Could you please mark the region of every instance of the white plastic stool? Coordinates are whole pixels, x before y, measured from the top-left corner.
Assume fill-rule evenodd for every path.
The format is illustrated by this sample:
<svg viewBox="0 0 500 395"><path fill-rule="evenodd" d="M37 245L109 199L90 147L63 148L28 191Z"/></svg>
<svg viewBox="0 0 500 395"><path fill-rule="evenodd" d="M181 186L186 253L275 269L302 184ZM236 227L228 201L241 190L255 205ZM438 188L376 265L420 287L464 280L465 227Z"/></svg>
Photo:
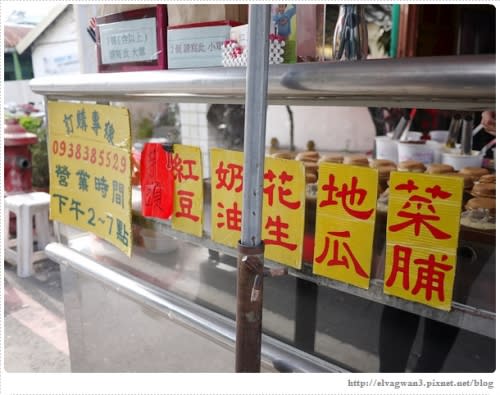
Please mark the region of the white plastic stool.
<svg viewBox="0 0 500 395"><path fill-rule="evenodd" d="M49 215L50 195L44 192L33 192L31 193L11 195L4 198L4 219L5 223L4 232L4 257L7 262L17 265L17 275L20 277L30 277L33 273L33 263L46 258L44 249L50 240ZM16 238L11 240L9 232L9 225L10 211L16 215ZM34 251L33 228L33 216L35 220L35 232L37 237L38 251Z"/></svg>

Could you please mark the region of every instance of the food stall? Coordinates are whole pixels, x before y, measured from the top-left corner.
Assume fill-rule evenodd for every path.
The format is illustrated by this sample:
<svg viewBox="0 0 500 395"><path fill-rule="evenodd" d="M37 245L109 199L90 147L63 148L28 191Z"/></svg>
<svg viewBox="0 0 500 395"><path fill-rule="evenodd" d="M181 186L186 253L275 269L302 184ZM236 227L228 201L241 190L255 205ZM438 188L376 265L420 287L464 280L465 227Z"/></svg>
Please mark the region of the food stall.
<svg viewBox="0 0 500 395"><path fill-rule="evenodd" d="M418 369L419 362L428 358L445 371L486 372L495 371L495 230L460 225L460 218L471 195L465 192L462 178L395 170L390 174L388 207L378 206L380 170L344 160L353 156L343 153L343 164L327 162L316 164L315 188L306 185L307 160L264 158L247 144L243 153L212 148L209 163L202 163L200 152L178 144L173 149L189 167L189 174L179 173L183 189L197 197L189 205L202 219L194 229L175 220L175 212L186 215L187 206L177 205L170 220L144 214L144 186L130 186L126 178L120 182L131 195L122 207L131 214L131 228L108 239L105 232L79 231L80 223L66 214L59 181L52 191L51 215L55 222L58 240L45 248L49 257L60 264L72 370L76 372L124 372L229 371L238 345L238 274L245 257L253 254L237 247L243 225L230 227L230 217L218 222L228 205L251 207L252 193L244 190L243 180L251 180L252 186L260 187L263 204L251 210L262 213L263 240L267 242L260 274L247 279L246 292L252 292L250 302L262 302L260 362L262 371L301 372L378 372L385 363L389 371ZM54 166L65 164L60 142L69 143L68 113L77 118L81 109L112 121L122 119L113 102L161 101L199 103L248 103L249 81L267 80L267 91L261 103L321 106L367 106L474 111L495 107L495 55L471 55L269 65L268 69L233 67L219 67L88 74L42 78L30 82L34 92L45 96L48 112L54 179L61 180ZM245 140L255 143L262 137L262 112L246 113L252 128L245 130ZM441 216L440 222L412 217L402 212L416 202ZM115 139L125 142L112 147L130 152L130 142L116 129ZM410 219L414 234L401 237L403 215ZM249 63L253 52L266 60L265 46L249 51ZM271 211L273 195L281 206ZM203 168L209 167L210 177L203 179ZM124 158L122 173L127 175L128 162ZM253 163L262 173L247 170ZM265 12L265 6L254 6L256 12ZM349 272L338 274L336 267L343 267ZM413 194L419 188L430 196ZM494 215L494 209L486 207L487 216ZM287 255L272 249L285 247ZM100 218L95 207L95 227ZM353 236L351 245L341 240ZM346 228L332 229L333 225L343 224ZM241 184L235 187L235 173ZM428 267L424 274L417 267ZM425 235L431 231L434 241ZM122 167L118 159L116 172Z"/></svg>

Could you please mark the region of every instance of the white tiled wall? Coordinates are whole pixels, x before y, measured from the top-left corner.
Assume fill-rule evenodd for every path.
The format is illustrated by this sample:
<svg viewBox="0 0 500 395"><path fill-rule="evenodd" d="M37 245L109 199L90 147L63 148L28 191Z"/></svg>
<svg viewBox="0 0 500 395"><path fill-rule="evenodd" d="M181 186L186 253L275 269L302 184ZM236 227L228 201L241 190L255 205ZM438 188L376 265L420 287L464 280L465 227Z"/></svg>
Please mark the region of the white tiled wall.
<svg viewBox="0 0 500 395"><path fill-rule="evenodd" d="M181 103L179 106L180 112L181 132L182 144L200 147L202 153L203 169L205 178L209 177L209 149L216 146L215 137L212 137L210 132L206 115L209 108L209 104L188 103Z"/></svg>

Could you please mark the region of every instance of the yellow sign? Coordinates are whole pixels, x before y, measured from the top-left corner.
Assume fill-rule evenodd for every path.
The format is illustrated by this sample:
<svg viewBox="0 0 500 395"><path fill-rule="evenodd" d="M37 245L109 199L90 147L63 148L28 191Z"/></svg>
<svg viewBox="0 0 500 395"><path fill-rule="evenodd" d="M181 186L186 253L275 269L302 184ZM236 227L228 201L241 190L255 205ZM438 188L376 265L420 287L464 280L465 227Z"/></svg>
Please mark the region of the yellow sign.
<svg viewBox="0 0 500 395"><path fill-rule="evenodd" d="M390 179L390 195L387 218L387 246L384 282L384 292L408 300L417 302L447 311L451 309L452 294L455 271L463 188L463 180L460 178L411 173L393 172Z"/></svg>
<svg viewBox="0 0 500 395"><path fill-rule="evenodd" d="M266 158L265 163L263 191L263 207L262 238L265 244L265 258L299 269L301 268L304 233L305 203L305 170L302 162L282 159Z"/></svg>
<svg viewBox="0 0 500 395"><path fill-rule="evenodd" d="M89 231L108 241L130 256L132 245L131 220L131 156L130 117L127 109L102 105L48 102L50 185L51 203L50 212L51 219Z"/></svg>
<svg viewBox="0 0 500 395"><path fill-rule="evenodd" d="M175 183L174 210L172 217L172 227L179 231L201 237L203 232L203 178L201 152L200 148L196 147L181 145L174 145L173 164Z"/></svg>
<svg viewBox="0 0 500 395"><path fill-rule="evenodd" d="M231 151L214 148L210 153L211 185L211 236L214 241L231 247L236 247L241 236L242 204L243 178L243 152Z"/></svg>
<svg viewBox="0 0 500 395"><path fill-rule="evenodd" d="M305 171L302 163L288 160L266 158L264 172L262 238L265 244L265 258L297 268L301 268L303 246L305 201ZM213 241L232 247L236 247L241 235L243 176L243 156L241 152L216 149L211 149L212 210L211 229Z"/></svg>
<svg viewBox="0 0 500 395"><path fill-rule="evenodd" d="M367 289L369 286L376 210L378 177L376 169L329 163L321 163L319 169L314 256L313 273Z"/></svg>

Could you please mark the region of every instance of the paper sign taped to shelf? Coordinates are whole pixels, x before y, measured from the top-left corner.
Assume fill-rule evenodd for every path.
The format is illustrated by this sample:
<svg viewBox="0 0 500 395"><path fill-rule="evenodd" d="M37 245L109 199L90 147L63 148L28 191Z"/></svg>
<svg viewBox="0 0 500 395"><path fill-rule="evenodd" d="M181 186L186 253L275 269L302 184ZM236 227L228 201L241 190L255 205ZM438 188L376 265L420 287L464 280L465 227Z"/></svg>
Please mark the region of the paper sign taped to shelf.
<svg viewBox="0 0 500 395"><path fill-rule="evenodd" d="M242 206L243 176L243 152L232 151L214 148L210 152L211 186L211 236L214 241L231 247L236 247L241 236Z"/></svg>
<svg viewBox="0 0 500 395"><path fill-rule="evenodd" d="M316 216L315 242L313 268L313 273L366 289L369 288L375 223L378 181L378 175L375 169L331 163L320 163L319 171Z"/></svg>
<svg viewBox="0 0 500 395"><path fill-rule="evenodd" d="M201 151L199 147L195 147L177 144L174 145L173 162L173 170L175 183L174 210L172 218L172 227L179 231L202 237L203 229L203 176Z"/></svg>
<svg viewBox="0 0 500 395"><path fill-rule="evenodd" d="M146 143L143 148L141 155L140 168L141 179L142 213L144 217L153 217L161 219L168 219L172 216L174 201L174 178L172 164L173 160L172 153L166 151L162 144L156 143Z"/></svg>
<svg viewBox="0 0 500 395"><path fill-rule="evenodd" d="M131 140L129 111L123 108L101 105L49 102L48 107L50 191L51 196L50 211L50 219L89 231L108 241L130 256L132 245L131 222Z"/></svg>
<svg viewBox="0 0 500 395"><path fill-rule="evenodd" d="M447 311L451 309L452 295L455 273L463 188L463 179L457 177L435 176L423 174L392 172L390 179L390 195L387 218L387 241L384 283L384 293L417 302Z"/></svg>
<svg viewBox="0 0 500 395"><path fill-rule="evenodd" d="M304 233L305 207L305 171L303 162L283 159L266 158L265 162L263 192L263 207L262 238L265 244L265 258L299 269L301 268Z"/></svg>
<svg viewBox="0 0 500 395"><path fill-rule="evenodd" d="M305 201L305 171L302 162L279 159L266 158L264 172L262 226L262 239L265 244L265 258L296 268L301 268L304 231ZM212 239L217 242L235 248L241 237L242 204L243 186L243 156L241 152L216 149L211 149L212 207Z"/></svg>

